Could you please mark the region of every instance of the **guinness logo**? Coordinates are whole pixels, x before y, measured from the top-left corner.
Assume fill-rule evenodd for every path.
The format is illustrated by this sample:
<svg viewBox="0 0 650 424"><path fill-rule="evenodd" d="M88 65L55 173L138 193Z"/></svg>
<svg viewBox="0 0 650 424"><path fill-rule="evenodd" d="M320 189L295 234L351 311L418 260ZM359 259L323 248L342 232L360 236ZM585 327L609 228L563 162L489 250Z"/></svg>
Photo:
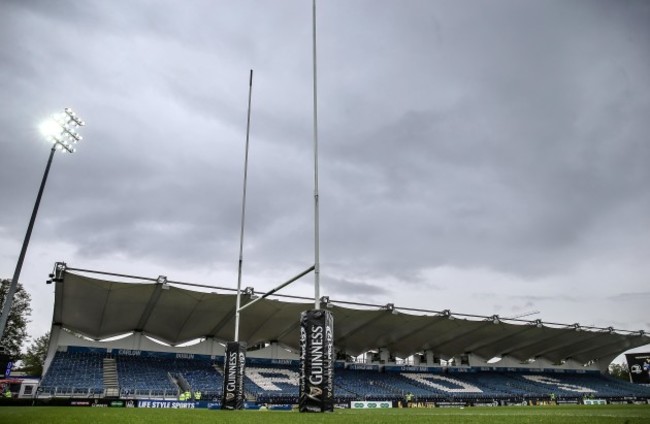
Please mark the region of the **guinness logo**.
<svg viewBox="0 0 650 424"><path fill-rule="evenodd" d="M235 394L230 392L229 391L226 395L226 400L232 400L235 396Z"/></svg>
<svg viewBox="0 0 650 424"><path fill-rule="evenodd" d="M309 388L309 392L306 397L316 402L320 402L321 397L323 393L322 389L316 386L310 386Z"/></svg>

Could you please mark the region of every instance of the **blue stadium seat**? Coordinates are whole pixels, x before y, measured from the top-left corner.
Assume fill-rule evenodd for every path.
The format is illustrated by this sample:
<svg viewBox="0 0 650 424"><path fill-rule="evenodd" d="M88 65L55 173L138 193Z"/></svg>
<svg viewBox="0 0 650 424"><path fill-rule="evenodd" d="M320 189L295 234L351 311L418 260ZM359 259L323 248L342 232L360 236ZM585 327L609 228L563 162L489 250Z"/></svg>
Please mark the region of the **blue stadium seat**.
<svg viewBox="0 0 650 424"><path fill-rule="evenodd" d="M650 387L637 385L595 372L568 371L563 373L532 371L484 371L477 369L467 369L462 372L443 370L437 373L383 371L337 368L334 375L335 402L347 402L356 400L389 401L404 400L407 393L411 393L419 401L440 401L444 400L483 401L548 399L552 395L560 399L579 399L590 397L613 399L650 398ZM223 377L214 360L204 357L182 359L162 356L139 356L115 355L121 396L145 398L176 397L179 391L179 380L193 391L200 391L203 399L219 399L222 393ZM103 360L107 354L73 351L69 352L57 352L47 373L40 384L40 393L53 396L103 396ZM247 365L244 386L247 398L268 403L297 403L299 394L299 371L297 361L281 365L257 360Z"/></svg>

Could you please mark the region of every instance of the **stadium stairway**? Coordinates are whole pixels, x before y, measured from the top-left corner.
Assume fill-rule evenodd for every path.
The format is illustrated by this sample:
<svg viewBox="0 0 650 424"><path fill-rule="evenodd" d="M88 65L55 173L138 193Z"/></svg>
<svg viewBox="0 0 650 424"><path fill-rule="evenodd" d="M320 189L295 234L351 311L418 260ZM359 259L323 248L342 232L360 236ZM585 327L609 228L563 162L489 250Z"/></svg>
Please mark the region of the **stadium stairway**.
<svg viewBox="0 0 650 424"><path fill-rule="evenodd" d="M116 362L114 358L107 357L103 359L103 377L104 383L105 397L110 398L118 398L120 393L119 389L118 378L118 374Z"/></svg>
<svg viewBox="0 0 650 424"><path fill-rule="evenodd" d="M193 392L192 388L185 377L184 377L182 373L178 372L180 373L169 373L170 378L172 379L179 388L179 393L188 392Z"/></svg>

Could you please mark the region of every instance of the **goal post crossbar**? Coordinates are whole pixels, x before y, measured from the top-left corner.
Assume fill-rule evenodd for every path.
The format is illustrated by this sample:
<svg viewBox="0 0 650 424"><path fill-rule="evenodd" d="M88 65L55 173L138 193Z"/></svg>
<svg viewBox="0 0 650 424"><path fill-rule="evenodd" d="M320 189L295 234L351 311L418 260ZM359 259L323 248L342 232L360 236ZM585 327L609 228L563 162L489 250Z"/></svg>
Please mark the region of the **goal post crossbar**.
<svg viewBox="0 0 650 424"><path fill-rule="evenodd" d="M241 311L259 301L275 293L285 287L301 278L306 275L315 270L315 265L309 266L309 268L293 277L285 282L279 285L270 291L266 293L260 297L249 302L241 306L237 309L237 313L241 312Z"/></svg>

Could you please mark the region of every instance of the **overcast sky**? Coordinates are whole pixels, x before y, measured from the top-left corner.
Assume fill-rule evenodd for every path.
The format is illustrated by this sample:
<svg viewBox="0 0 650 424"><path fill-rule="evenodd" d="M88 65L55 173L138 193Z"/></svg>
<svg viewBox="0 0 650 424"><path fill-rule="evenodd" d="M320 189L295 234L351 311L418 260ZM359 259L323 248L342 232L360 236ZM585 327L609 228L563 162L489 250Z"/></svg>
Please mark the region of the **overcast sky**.
<svg viewBox="0 0 650 424"><path fill-rule="evenodd" d="M649 1L395 0L332 0L318 2L318 71L321 294L336 299L506 317L527 314L529 319L650 331L650 24ZM76 153L55 156L21 278L34 300L30 333L35 337L49 330L54 288L44 283L55 261L65 261L70 266L236 288L249 71L254 68L243 284L264 292L314 264L311 0L250 1L123 1L5 0L0 3L0 276L11 279L50 149L37 125L51 114L71 106L87 123ZM313 297L312 274L282 292Z"/></svg>

